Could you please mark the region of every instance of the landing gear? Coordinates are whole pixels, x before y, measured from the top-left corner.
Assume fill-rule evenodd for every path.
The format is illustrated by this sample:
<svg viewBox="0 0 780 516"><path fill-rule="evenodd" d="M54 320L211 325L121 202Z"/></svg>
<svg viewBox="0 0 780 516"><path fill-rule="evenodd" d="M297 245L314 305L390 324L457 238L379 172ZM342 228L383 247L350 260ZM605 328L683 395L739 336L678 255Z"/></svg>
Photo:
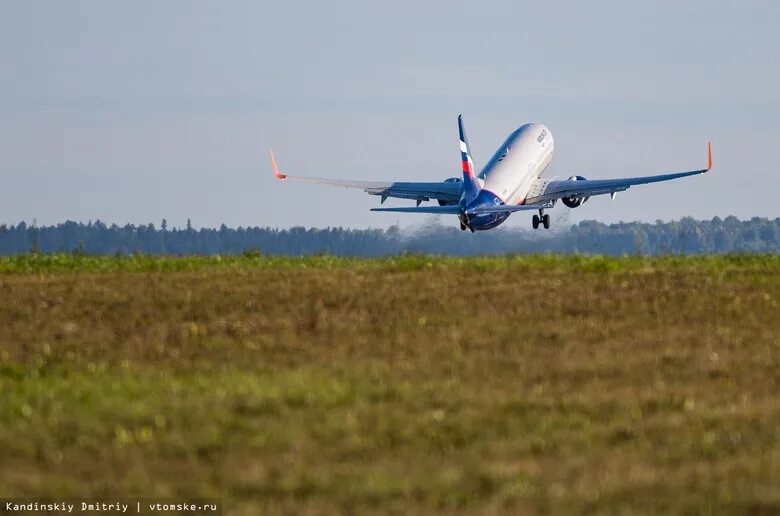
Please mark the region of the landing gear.
<svg viewBox="0 0 780 516"><path fill-rule="evenodd" d="M468 216L464 214L459 215L460 228L463 232L467 229L474 233L475 231L474 227L470 224L470 221Z"/></svg>
<svg viewBox="0 0 780 516"><path fill-rule="evenodd" d="M545 229L549 229L550 225L550 218L549 214L544 214L542 209L539 210L539 215L533 215L532 220L532 225L533 229L537 229L541 223Z"/></svg>

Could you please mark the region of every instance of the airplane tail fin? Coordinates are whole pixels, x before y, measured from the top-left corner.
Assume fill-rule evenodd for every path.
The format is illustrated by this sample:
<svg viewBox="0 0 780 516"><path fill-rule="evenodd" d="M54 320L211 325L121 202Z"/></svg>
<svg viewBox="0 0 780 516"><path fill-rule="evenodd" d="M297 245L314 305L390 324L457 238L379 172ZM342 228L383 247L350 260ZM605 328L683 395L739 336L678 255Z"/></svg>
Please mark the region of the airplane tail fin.
<svg viewBox="0 0 780 516"><path fill-rule="evenodd" d="M467 202L475 198L481 189L481 186L474 171L474 167L470 148L464 127L462 115L458 115L458 121L463 179L465 199Z"/></svg>

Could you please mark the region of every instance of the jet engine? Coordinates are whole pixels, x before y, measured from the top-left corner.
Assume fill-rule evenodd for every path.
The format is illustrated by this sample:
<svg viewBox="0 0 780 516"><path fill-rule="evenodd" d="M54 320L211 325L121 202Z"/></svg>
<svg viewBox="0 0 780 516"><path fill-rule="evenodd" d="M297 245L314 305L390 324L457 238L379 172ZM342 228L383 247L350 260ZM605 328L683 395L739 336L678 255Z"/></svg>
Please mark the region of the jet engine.
<svg viewBox="0 0 780 516"><path fill-rule="evenodd" d="M459 201L449 201L439 200L437 201L440 206L449 205L457 205ZM449 183L455 183L462 182L462 178L453 177L451 178L445 179L444 182Z"/></svg>
<svg viewBox="0 0 780 516"><path fill-rule="evenodd" d="M575 208L580 206L586 202L590 198L586 197L581 197L571 196L560 199L564 205L570 208ZM587 180L584 176L575 175L568 178L571 181Z"/></svg>

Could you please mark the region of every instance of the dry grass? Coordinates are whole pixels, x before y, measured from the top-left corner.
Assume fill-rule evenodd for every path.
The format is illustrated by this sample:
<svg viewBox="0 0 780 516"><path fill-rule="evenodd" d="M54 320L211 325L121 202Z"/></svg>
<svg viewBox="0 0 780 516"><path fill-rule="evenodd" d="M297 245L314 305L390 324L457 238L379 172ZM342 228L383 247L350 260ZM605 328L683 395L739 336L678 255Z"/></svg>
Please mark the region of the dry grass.
<svg viewBox="0 0 780 516"><path fill-rule="evenodd" d="M765 256L646 259L565 258L555 257L467 259L412 257L385 260L295 259L111 259L52 257L0 261L0 496L216 496L224 499L230 513L367 511L413 513L460 511L478 513L778 513L780 498L780 257Z"/></svg>

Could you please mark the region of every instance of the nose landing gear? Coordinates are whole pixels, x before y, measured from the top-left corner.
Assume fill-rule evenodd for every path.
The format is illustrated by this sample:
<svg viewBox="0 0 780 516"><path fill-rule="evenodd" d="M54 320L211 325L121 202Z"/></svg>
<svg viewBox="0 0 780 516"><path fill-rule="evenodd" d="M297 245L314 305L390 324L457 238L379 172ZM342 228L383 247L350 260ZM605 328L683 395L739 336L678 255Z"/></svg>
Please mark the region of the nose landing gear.
<svg viewBox="0 0 780 516"><path fill-rule="evenodd" d="M544 209L539 209L539 215L533 215L532 220L532 225L533 229L538 229L540 222L545 229L549 229L550 225L550 218L549 214L544 214Z"/></svg>

